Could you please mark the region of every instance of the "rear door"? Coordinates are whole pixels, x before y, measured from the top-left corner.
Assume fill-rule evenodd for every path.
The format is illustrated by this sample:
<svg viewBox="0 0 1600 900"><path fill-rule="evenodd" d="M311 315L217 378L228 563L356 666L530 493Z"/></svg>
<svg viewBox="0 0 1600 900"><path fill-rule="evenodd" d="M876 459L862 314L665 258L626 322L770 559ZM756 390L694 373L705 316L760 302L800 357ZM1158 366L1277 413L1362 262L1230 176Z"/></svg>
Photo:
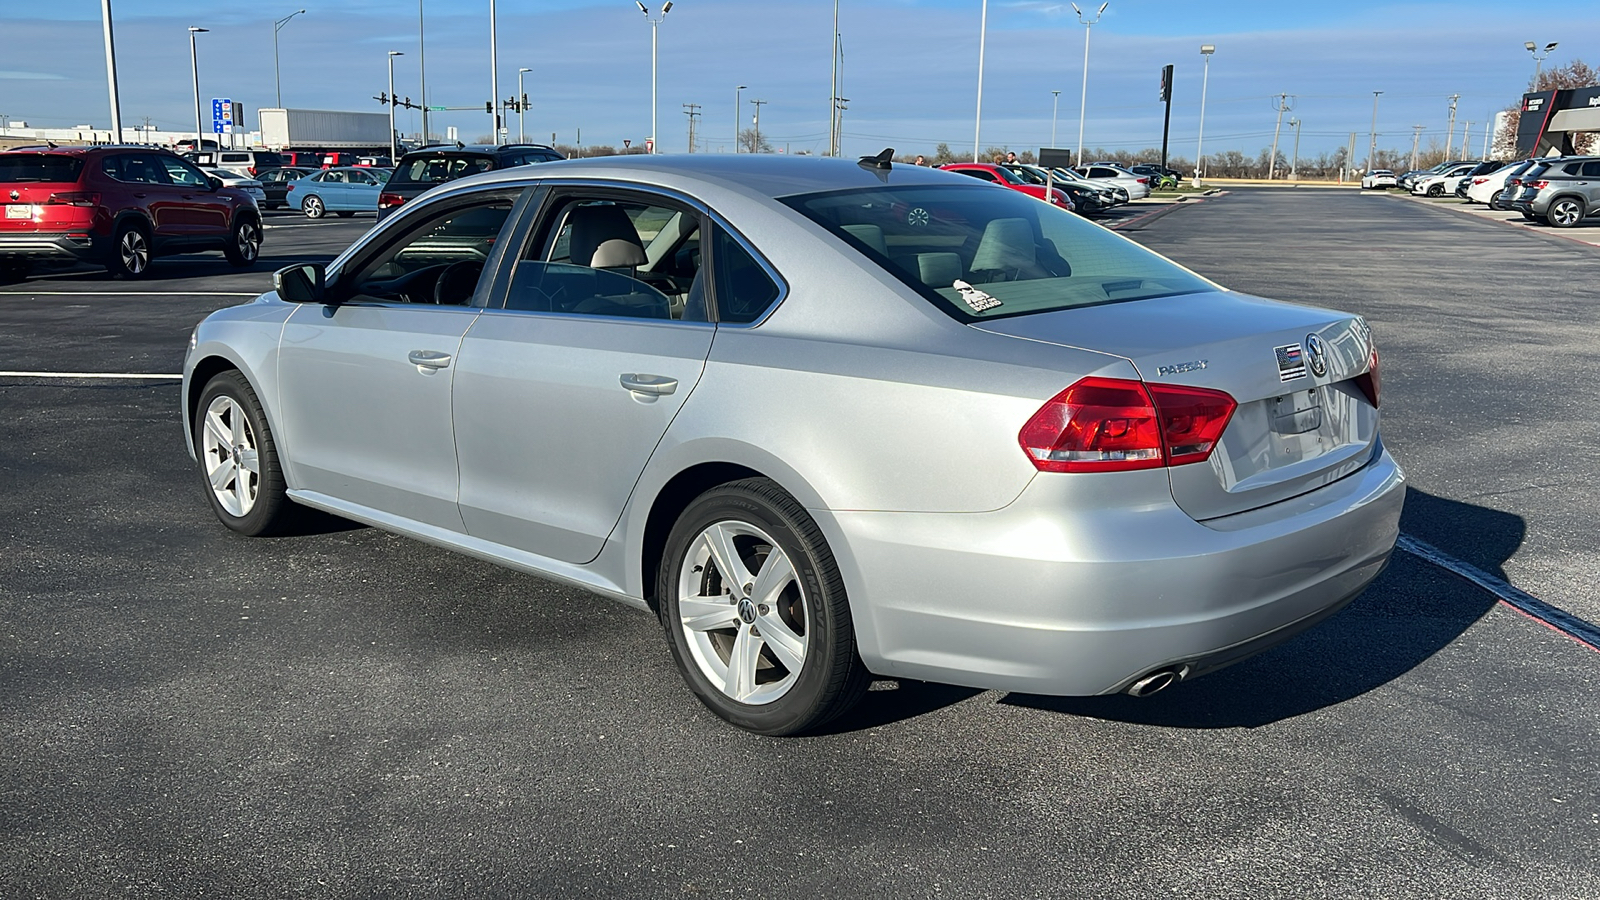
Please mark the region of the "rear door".
<svg viewBox="0 0 1600 900"><path fill-rule="evenodd" d="M1592 213L1600 209L1600 160L1589 160L1582 164L1576 186L1583 192L1587 212Z"/></svg>
<svg viewBox="0 0 1600 900"><path fill-rule="evenodd" d="M700 379L716 328L708 322L700 239L703 217L680 201L648 192L573 188L554 191L517 258L502 308L487 310L466 336L456 377L456 440L461 462L461 512L470 535L564 562L585 563L597 557L659 440Z"/></svg>

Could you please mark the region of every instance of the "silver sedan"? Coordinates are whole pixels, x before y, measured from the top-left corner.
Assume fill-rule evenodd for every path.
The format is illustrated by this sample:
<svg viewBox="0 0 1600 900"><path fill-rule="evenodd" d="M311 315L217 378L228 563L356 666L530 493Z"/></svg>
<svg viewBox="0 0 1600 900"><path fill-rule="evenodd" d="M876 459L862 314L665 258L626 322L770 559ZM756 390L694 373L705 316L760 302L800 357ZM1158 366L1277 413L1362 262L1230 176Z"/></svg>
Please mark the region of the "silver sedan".
<svg viewBox="0 0 1600 900"><path fill-rule="evenodd" d="M755 732L784 735L814 728L852 706L875 675L1051 695L1147 694L1247 657L1337 612L1378 575L1396 542L1404 478L1380 440L1378 353L1361 317L1233 293L1075 215L955 174L908 165L756 156L615 157L495 171L435 188L368 233L331 263L280 270L272 293L207 317L193 333L184 366L183 422L210 504L224 525L249 535L290 532L308 506L573 585L656 613L689 688L720 717Z"/></svg>

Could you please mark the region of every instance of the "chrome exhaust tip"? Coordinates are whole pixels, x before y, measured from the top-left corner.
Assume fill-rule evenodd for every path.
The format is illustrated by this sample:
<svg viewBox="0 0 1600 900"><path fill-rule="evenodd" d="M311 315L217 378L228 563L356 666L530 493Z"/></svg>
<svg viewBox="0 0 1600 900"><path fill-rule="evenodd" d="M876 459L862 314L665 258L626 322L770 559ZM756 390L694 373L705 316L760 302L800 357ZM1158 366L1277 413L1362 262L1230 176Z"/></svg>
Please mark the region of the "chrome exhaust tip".
<svg viewBox="0 0 1600 900"><path fill-rule="evenodd" d="M1147 674L1132 683L1124 692L1134 697L1147 697L1180 681L1186 673L1186 669L1163 668Z"/></svg>

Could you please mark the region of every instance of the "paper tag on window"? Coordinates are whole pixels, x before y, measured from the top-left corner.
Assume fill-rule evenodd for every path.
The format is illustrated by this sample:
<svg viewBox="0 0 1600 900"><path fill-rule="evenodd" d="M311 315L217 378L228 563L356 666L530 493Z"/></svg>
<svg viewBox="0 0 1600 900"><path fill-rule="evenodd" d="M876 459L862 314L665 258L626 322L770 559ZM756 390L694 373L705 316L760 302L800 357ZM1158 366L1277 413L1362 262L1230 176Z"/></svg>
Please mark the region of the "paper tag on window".
<svg viewBox="0 0 1600 900"><path fill-rule="evenodd" d="M956 279L951 286L959 292L964 302L975 312L982 312L1002 305L1002 301L976 288L963 280Z"/></svg>

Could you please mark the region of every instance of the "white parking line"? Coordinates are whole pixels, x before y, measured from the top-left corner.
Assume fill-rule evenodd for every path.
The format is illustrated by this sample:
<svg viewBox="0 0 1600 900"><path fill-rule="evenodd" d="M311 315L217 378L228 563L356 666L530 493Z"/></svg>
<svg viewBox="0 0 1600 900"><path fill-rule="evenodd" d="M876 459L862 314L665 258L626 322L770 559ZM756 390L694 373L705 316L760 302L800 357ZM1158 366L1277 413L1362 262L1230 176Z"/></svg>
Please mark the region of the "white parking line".
<svg viewBox="0 0 1600 900"><path fill-rule="evenodd" d="M21 378L97 379L110 380L176 380L182 378L181 374L132 373L89 373L67 372L0 371L0 377Z"/></svg>
<svg viewBox="0 0 1600 900"><path fill-rule="evenodd" d="M1455 558L1432 546L1409 535L1401 533L1397 543L1397 548L1443 568L1473 583L1494 595L1501 603L1595 651L1600 651L1600 628L1515 587L1502 579Z"/></svg>

